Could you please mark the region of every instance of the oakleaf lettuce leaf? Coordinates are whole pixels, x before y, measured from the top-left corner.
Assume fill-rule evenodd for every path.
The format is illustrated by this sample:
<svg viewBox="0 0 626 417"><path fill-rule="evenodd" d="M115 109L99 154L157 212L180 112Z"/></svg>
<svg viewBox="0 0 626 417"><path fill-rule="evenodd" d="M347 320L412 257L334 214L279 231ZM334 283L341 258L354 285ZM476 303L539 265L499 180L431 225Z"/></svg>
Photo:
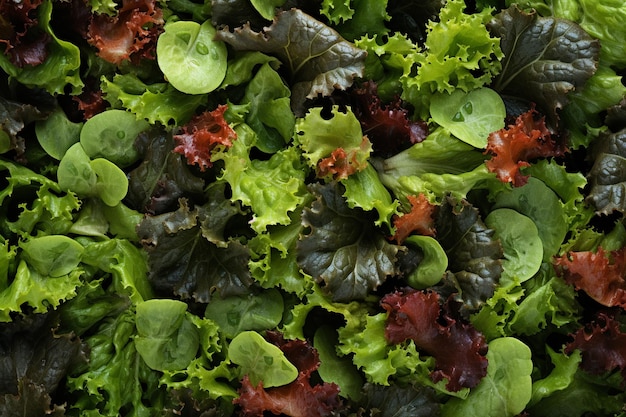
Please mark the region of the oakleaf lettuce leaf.
<svg viewBox="0 0 626 417"><path fill-rule="evenodd" d="M355 77L361 76L366 52L358 49L341 37L336 31L298 9L292 9L278 13L271 25L260 32L256 32L247 24L231 32L227 30L218 31L217 38L229 44L236 50L255 50L276 56L283 62L289 74L292 94L292 106L294 110L302 109L305 99L313 99L319 95L328 96L336 89L344 90L351 86Z"/></svg>

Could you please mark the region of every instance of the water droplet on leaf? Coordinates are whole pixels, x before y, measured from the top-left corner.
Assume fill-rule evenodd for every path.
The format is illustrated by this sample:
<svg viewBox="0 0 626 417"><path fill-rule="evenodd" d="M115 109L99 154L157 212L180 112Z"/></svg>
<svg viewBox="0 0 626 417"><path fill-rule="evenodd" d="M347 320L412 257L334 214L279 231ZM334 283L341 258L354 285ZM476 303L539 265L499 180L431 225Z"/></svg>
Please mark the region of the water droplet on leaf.
<svg viewBox="0 0 626 417"><path fill-rule="evenodd" d="M461 112L459 111L453 116L452 120L455 122L461 122L465 121L465 118Z"/></svg>
<svg viewBox="0 0 626 417"><path fill-rule="evenodd" d="M204 43L200 42L199 42L197 43L196 44L196 51L199 53L197 54L206 55L209 53L209 48Z"/></svg>
<svg viewBox="0 0 626 417"><path fill-rule="evenodd" d="M463 105L463 110L468 114L472 114L473 110L473 104L470 102L468 102Z"/></svg>

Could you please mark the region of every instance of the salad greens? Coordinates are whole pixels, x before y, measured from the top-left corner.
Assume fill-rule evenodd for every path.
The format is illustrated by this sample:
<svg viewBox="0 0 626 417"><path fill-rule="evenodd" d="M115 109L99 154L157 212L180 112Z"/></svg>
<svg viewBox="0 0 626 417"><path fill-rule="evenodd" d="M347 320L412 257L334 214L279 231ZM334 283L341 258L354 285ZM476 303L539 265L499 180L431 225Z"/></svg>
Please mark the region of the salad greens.
<svg viewBox="0 0 626 417"><path fill-rule="evenodd" d="M0 277L0 414L4 416L424 416L626 416L626 192L626 81L626 8L621 0L36 0L20 2L0 1Z"/></svg>

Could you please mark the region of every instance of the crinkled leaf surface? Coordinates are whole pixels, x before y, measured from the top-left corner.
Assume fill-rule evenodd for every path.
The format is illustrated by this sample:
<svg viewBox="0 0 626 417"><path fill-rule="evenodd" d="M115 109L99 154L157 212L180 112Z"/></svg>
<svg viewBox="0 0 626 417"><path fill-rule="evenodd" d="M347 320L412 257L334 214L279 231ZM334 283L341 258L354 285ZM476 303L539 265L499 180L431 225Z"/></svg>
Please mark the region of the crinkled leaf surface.
<svg viewBox="0 0 626 417"><path fill-rule="evenodd" d="M46 314L23 317L10 323L0 324L0 394L17 394L19 383L28 381L42 387L46 393L52 393L67 373L69 368L86 360L80 341L71 334L64 334L58 335L52 330L55 326L54 319L50 314Z"/></svg>
<svg viewBox="0 0 626 417"><path fill-rule="evenodd" d="M173 152L174 144L171 133L155 129L139 135L136 145L144 156L142 161L129 175L129 191L126 199L132 206L141 211L153 214L160 214L175 209L178 201L183 195L188 197L201 194L205 185L201 178L193 175L181 155Z"/></svg>
<svg viewBox="0 0 626 417"><path fill-rule="evenodd" d="M216 290L222 296L246 293L252 281L247 265L249 256L247 248L237 241L231 241L219 248L205 237L205 233L209 236L215 235L215 231L210 228L211 223L209 219L213 215L205 205L191 209L185 201L181 199L181 206L177 211L155 216L147 217L138 225L138 233L149 256L148 260L150 268L149 279L157 290L168 292L172 292L183 299L194 299L199 302L208 302Z"/></svg>
<svg viewBox="0 0 626 417"><path fill-rule="evenodd" d="M384 386L377 384L366 384L364 388L364 398L363 405L366 409L378 412L381 417L425 417L438 415L440 406L436 402L433 391L425 387L411 386L401 387L397 385Z"/></svg>
<svg viewBox="0 0 626 417"><path fill-rule="evenodd" d="M346 89L352 85L354 78L362 75L366 53L345 40L337 32L298 9L292 9L278 14L272 24L261 32L255 32L248 24L231 32L226 30L218 31L217 38L228 43L237 50L256 50L276 56L285 64L291 78L292 100L292 108L298 109L306 98L315 98L320 94L327 97L336 89Z"/></svg>
<svg viewBox="0 0 626 417"><path fill-rule="evenodd" d="M447 199L438 211L435 221L437 233L437 238L448 256L449 261L447 277L443 280L457 289L458 293L457 297L464 303L463 310L470 311L478 309L484 301L492 296L499 281L503 270L502 263L504 256L501 244L495 237L495 231L487 227L480 217L478 210L465 201L460 202L460 208L456 208L453 201Z"/></svg>
<svg viewBox="0 0 626 417"><path fill-rule="evenodd" d="M626 129L623 129L615 133L607 132L603 132L596 141L593 153L595 160L589 176L591 187L587 200L592 203L598 212L604 214L609 214L614 211L626 213Z"/></svg>
<svg viewBox="0 0 626 417"><path fill-rule="evenodd" d="M596 71L599 52L599 43L574 22L559 18L539 16L535 13L527 13L522 11L515 5L499 13L489 24L490 31L501 39L501 46L504 56L502 71L495 80L493 87L498 92L521 97L535 103L546 113L553 125L557 119L557 111L568 103L567 94L571 91L582 86Z"/></svg>
<svg viewBox="0 0 626 417"><path fill-rule="evenodd" d="M302 236L298 244L298 263L304 271L319 282L323 282L325 290L330 293L334 301L350 301L364 298L390 276L397 273L396 256L400 250L399 246L388 243L382 233L373 227L366 213L357 208L350 209L337 185L312 185L310 190L318 196L309 209L305 209L302 218L303 224L310 229L309 233Z"/></svg>

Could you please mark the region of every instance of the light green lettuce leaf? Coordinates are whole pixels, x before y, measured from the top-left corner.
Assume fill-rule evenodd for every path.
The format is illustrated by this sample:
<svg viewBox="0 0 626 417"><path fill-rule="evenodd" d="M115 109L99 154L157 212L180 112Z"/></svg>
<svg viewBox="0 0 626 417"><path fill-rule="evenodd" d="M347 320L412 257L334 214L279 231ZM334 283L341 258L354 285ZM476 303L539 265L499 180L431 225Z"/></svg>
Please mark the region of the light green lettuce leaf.
<svg viewBox="0 0 626 417"><path fill-rule="evenodd" d="M387 225L391 230L391 220L394 214L398 214L398 200L393 200L389 192L381 182L377 172L369 163L366 168L349 176L341 181L345 188L344 196L350 208L359 207L366 211L376 210L378 213L378 218L375 222L376 226Z"/></svg>
<svg viewBox="0 0 626 417"><path fill-rule="evenodd" d="M195 357L200 344L198 330L190 318L191 314L187 314L187 304L181 301L170 299L152 299L138 304L136 308L136 319L137 336L135 340L135 346L139 354L150 368L158 371L169 370L178 370L186 368Z"/></svg>
<svg viewBox="0 0 626 417"><path fill-rule="evenodd" d="M242 124L235 127L238 138L229 150L217 154L215 158L224 160L224 168L221 178L230 184L232 191L232 201L242 201L244 206L250 207L253 216L250 225L258 233L265 231L269 225L284 224L290 224L289 213L295 210L304 201L306 194L304 183L306 171L301 160L299 150L295 147L290 147L275 153L267 160L250 159L249 151L256 143L256 135L248 125Z"/></svg>
<svg viewBox="0 0 626 417"><path fill-rule="evenodd" d="M103 76L100 81L105 100L109 102L113 108L125 109L133 113L139 119L144 119L153 124L160 123L165 126L182 125L191 119L198 107L205 102L207 96L202 94L194 95L186 95L167 83L146 84L133 74L116 74L111 80Z"/></svg>
<svg viewBox="0 0 626 417"><path fill-rule="evenodd" d="M12 321L11 315L15 313L21 313L24 305L30 306L35 313L43 313L52 308L58 307L62 302L75 296L77 288L82 285L82 277L85 272L82 268L72 269L69 273L55 277L40 274L36 269L29 266L25 260L19 260L15 272L7 286L0 291L0 322L7 322Z"/></svg>
<svg viewBox="0 0 626 417"><path fill-rule="evenodd" d="M367 161L372 150L371 145L363 134L360 123L351 109L347 107L344 112L337 104L331 108L330 114L322 114L324 109L320 107L311 108L305 116L296 120L296 134L295 139L302 150L303 155L311 168L316 168L321 160L330 156L332 152L339 148L343 149L348 155L353 155L353 159L357 168L364 166ZM363 141L367 141L365 147Z"/></svg>
<svg viewBox="0 0 626 417"><path fill-rule="evenodd" d="M402 98L415 105L421 115L428 104L433 93L438 92L452 93L456 88L466 92L489 84L494 76L501 71L500 61L503 57L498 38L491 35L485 26L491 19L491 9L487 8L477 13L465 14L464 10L466 6L464 0L450 0L440 11L438 19L427 24L425 41L423 50L414 55L414 64L406 67L400 80L403 87Z"/></svg>

